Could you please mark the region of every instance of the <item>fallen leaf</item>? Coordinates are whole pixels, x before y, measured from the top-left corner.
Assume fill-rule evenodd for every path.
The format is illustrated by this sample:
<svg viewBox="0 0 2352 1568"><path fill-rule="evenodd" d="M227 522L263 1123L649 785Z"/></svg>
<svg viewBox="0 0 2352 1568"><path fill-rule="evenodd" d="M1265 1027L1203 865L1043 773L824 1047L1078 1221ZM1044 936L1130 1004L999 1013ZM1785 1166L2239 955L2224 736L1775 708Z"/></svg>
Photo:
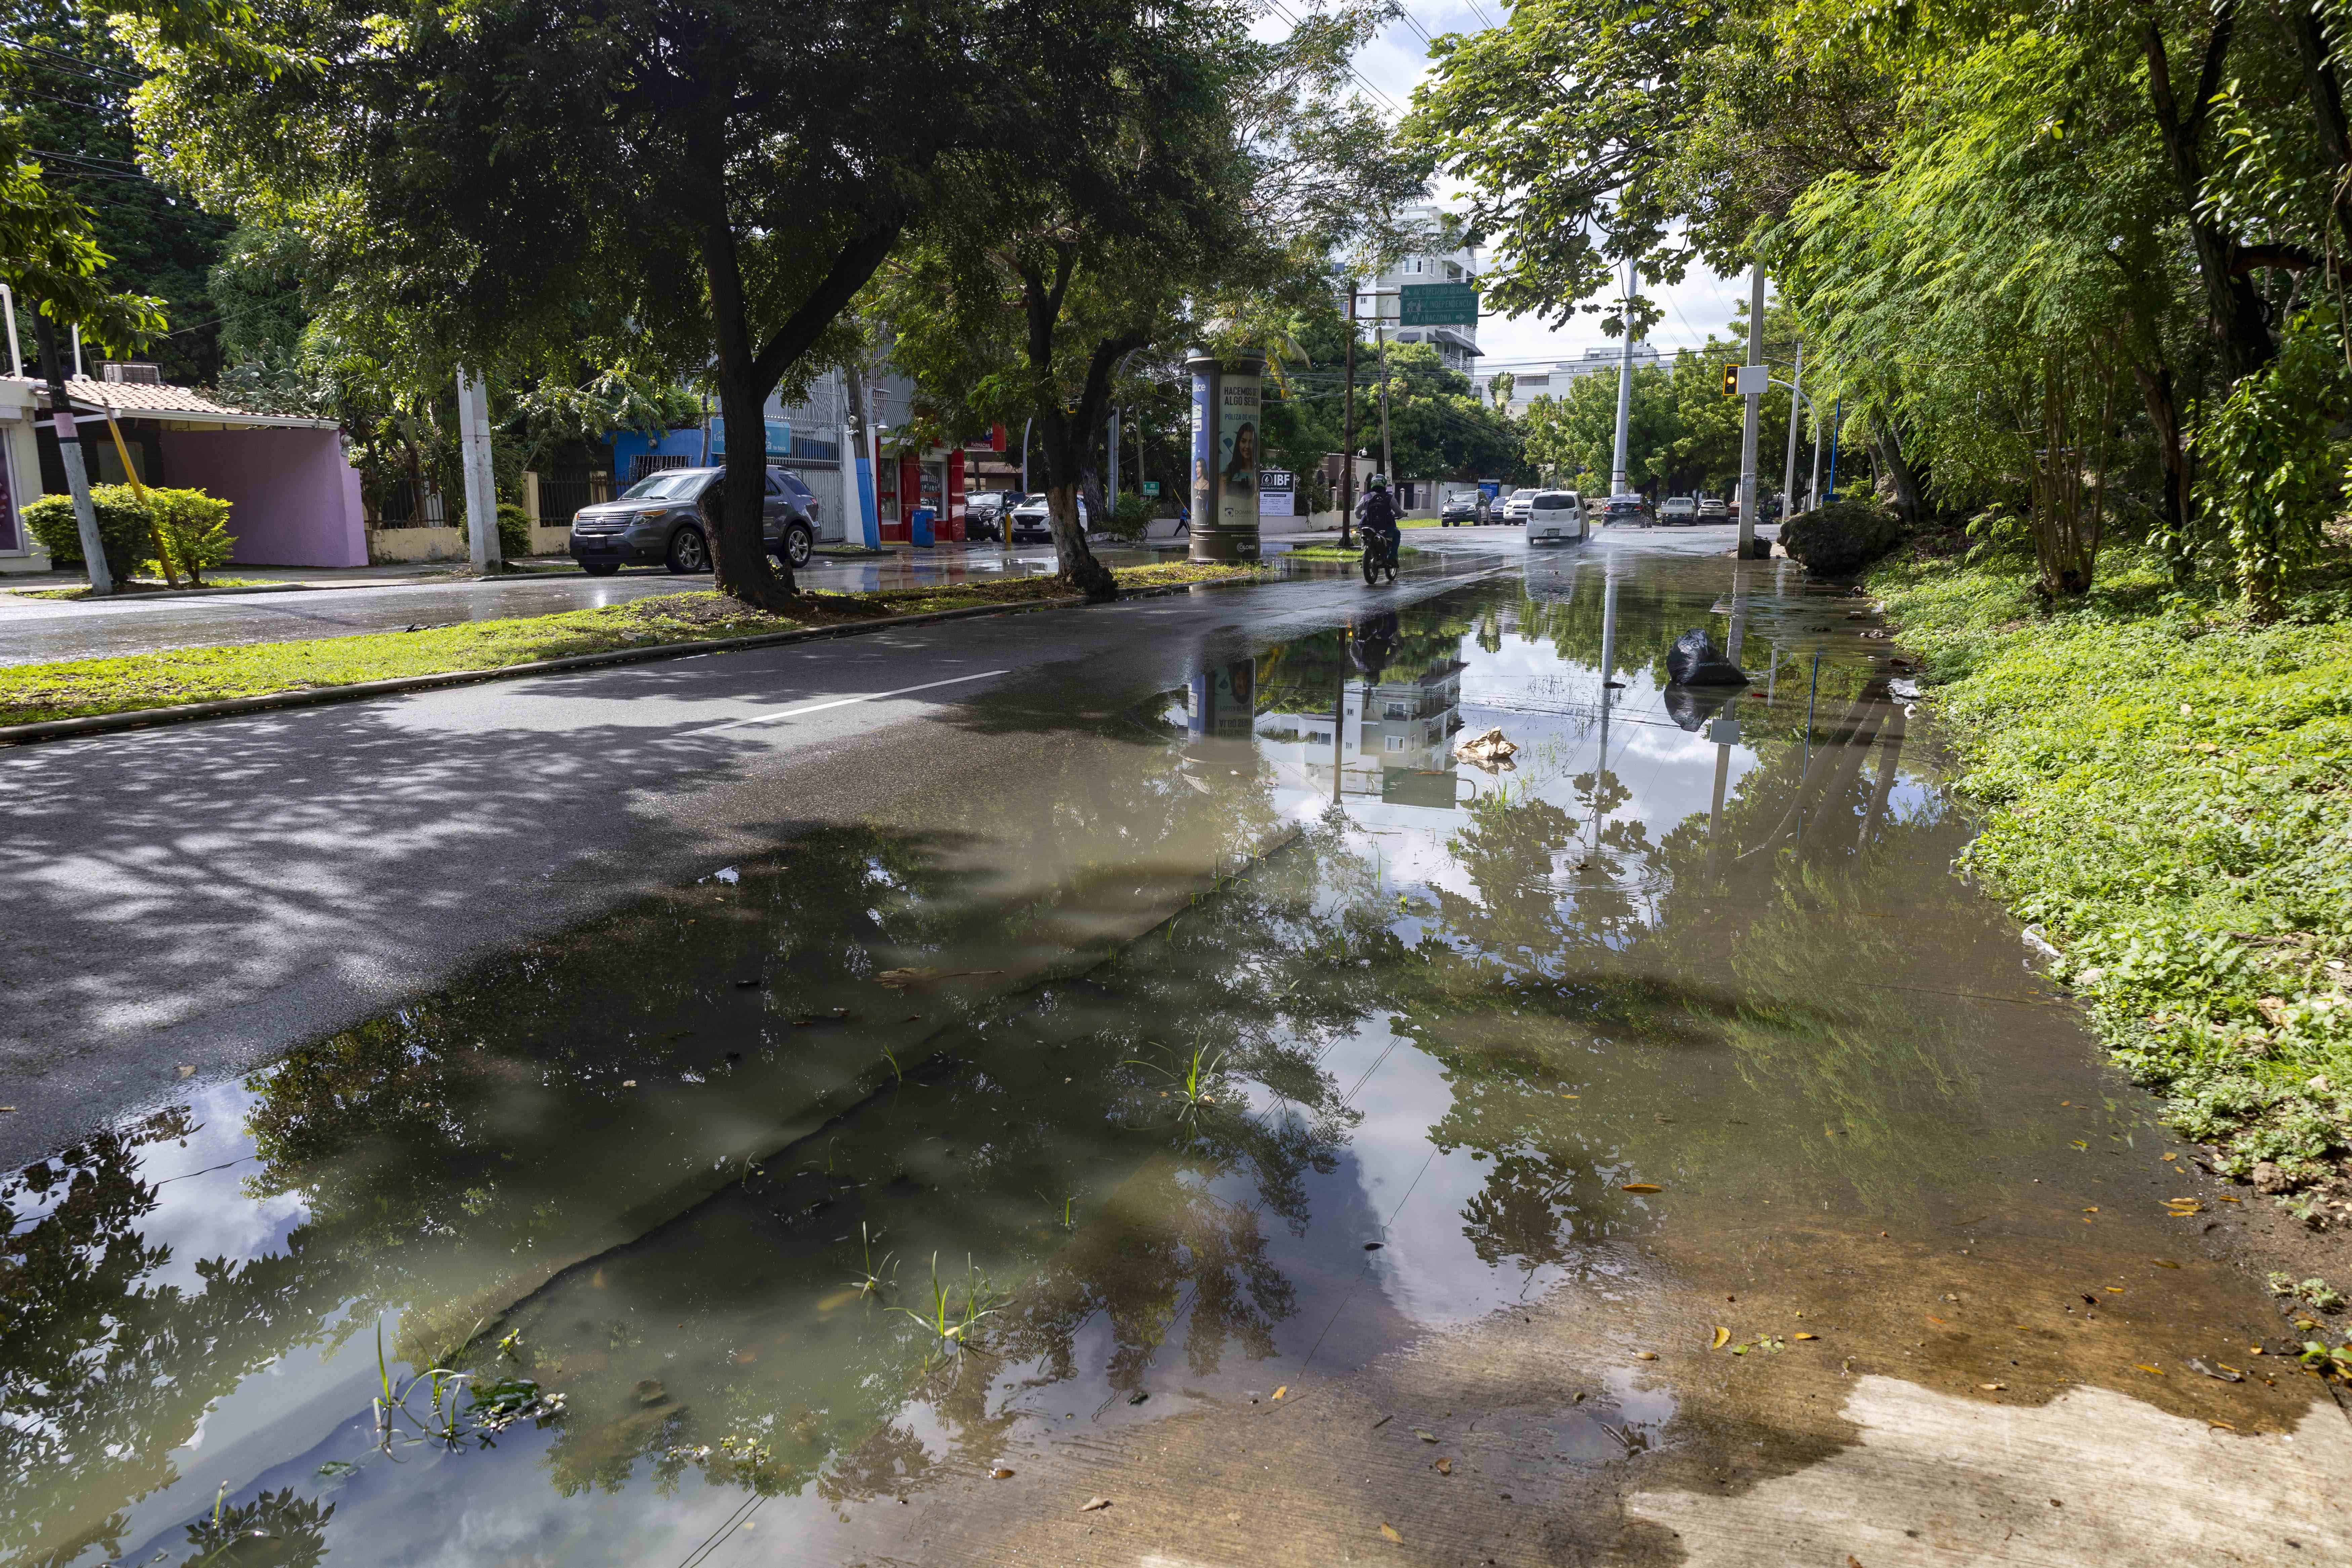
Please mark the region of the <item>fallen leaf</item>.
<svg viewBox="0 0 2352 1568"><path fill-rule="evenodd" d="M2111 1293L2125 1293L2125 1288L2109 1286L2103 1289Z"/></svg>
<svg viewBox="0 0 2352 1568"><path fill-rule="evenodd" d="M622 1080L620 1087L626 1088L635 1088L638 1080L632 1079L630 1079Z"/></svg>
<svg viewBox="0 0 2352 1568"><path fill-rule="evenodd" d="M1580 1095L1569 1093L1561 1092L1559 1097L1568 1099L1574 1100L1580 1099Z"/></svg>
<svg viewBox="0 0 2352 1568"><path fill-rule="evenodd" d="M1927 1321L1939 1326L1949 1326L1947 1321L1931 1314L1925 1314Z"/></svg>
<svg viewBox="0 0 2352 1568"><path fill-rule="evenodd" d="M2169 1162L2178 1160L2177 1153L2171 1152L2166 1152L2161 1156L2162 1160Z"/></svg>
<svg viewBox="0 0 2352 1568"><path fill-rule="evenodd" d="M2173 1269L2179 1269L2182 1266L2179 1261L2164 1258L2155 1258L2150 1260L2155 1266Z"/></svg>
<svg viewBox="0 0 2352 1568"><path fill-rule="evenodd" d="M1282 1400L1287 1393L1287 1384L1277 1386L1270 1397L1274 1400Z"/></svg>
<svg viewBox="0 0 2352 1568"><path fill-rule="evenodd" d="M2091 1214L2095 1214L2100 1212L2096 1205L2085 1207L2083 1212Z"/></svg>
<svg viewBox="0 0 2352 1568"><path fill-rule="evenodd" d="M1980 1389L1988 1391L2001 1391L2006 1390L2007 1386L2004 1383L1993 1382L1978 1384Z"/></svg>
<svg viewBox="0 0 2352 1568"><path fill-rule="evenodd" d="M1010 1479L1014 1476L1015 1471L1010 1468L999 1467L992 1470L992 1477L998 1479Z"/></svg>
<svg viewBox="0 0 2352 1568"><path fill-rule="evenodd" d="M196 1070L195 1067L192 1065L181 1065L176 1068L176 1076L180 1079L184 1079L194 1075Z"/></svg>
<svg viewBox="0 0 2352 1568"><path fill-rule="evenodd" d="M1403 1539L1401 1533L1389 1524L1383 1522L1379 1526L1381 1534L1391 1542L1402 1543Z"/></svg>
<svg viewBox="0 0 2352 1568"><path fill-rule="evenodd" d="M1647 1183L1629 1183L1622 1184L1622 1190L1630 1193L1644 1194L1659 1192L1663 1190L1659 1184Z"/></svg>
<svg viewBox="0 0 2352 1568"><path fill-rule="evenodd" d="M2132 1363L2136 1369L2158 1376L2166 1375L2162 1369L2145 1363Z"/></svg>
<svg viewBox="0 0 2352 1568"><path fill-rule="evenodd" d="M2242 1204L2242 1199L2226 1194L2217 1194L2217 1201L2232 1204Z"/></svg>
<svg viewBox="0 0 2352 1568"><path fill-rule="evenodd" d="M0 1106L0 1113L13 1113L16 1111L17 1108L12 1105L6 1105L5 1106Z"/></svg>
<svg viewBox="0 0 2352 1568"><path fill-rule="evenodd" d="M1646 1351L1636 1352L1637 1359L1647 1361L1654 1361L1659 1359L1657 1352Z"/></svg>
<svg viewBox="0 0 2352 1568"><path fill-rule="evenodd" d="M2227 1383L2240 1383L2244 1381L2243 1375L2225 1368L2219 1370L2199 1358L2191 1357L2189 1363L2191 1369L2210 1378Z"/></svg>
<svg viewBox="0 0 2352 1568"><path fill-rule="evenodd" d="M1731 1334L1726 1327L1717 1326L1713 1331L1711 1349L1719 1349L1728 1342Z"/></svg>
<svg viewBox="0 0 2352 1568"><path fill-rule="evenodd" d="M2222 1421L2209 1418L2209 1427L2233 1431L2238 1430L2231 1424Z"/></svg>
<svg viewBox="0 0 2352 1568"><path fill-rule="evenodd" d="M1106 1510L1111 1506L1111 1500L1102 1496L1093 1496L1085 1502L1078 1510L1082 1512Z"/></svg>
<svg viewBox="0 0 2352 1568"><path fill-rule="evenodd" d="M1794 1340L1804 1341L1815 1340L1818 1336L1812 1333L1804 1331L1798 1331L1791 1336Z"/></svg>
<svg viewBox="0 0 2352 1568"><path fill-rule="evenodd" d="M1434 1468L1442 1475L1450 1476L1452 1472L1452 1462L1450 1458L1442 1458L1434 1463Z"/></svg>
<svg viewBox="0 0 2352 1568"><path fill-rule="evenodd" d="M1436 1436L1425 1429L1416 1427L1412 1429L1415 1435L1426 1443L1434 1444L1440 1441Z"/></svg>

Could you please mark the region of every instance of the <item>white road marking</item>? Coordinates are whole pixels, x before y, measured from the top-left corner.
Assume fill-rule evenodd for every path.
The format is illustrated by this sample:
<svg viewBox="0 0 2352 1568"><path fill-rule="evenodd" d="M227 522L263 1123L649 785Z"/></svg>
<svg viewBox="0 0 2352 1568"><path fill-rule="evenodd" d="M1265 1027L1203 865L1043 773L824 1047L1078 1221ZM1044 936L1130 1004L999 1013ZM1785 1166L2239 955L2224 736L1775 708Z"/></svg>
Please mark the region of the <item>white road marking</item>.
<svg viewBox="0 0 2352 1568"><path fill-rule="evenodd" d="M709 734L797 717L866 701L883 700L1010 673L1009 669L998 669L940 680L892 690L862 694L820 701L707 728L693 733Z"/></svg>

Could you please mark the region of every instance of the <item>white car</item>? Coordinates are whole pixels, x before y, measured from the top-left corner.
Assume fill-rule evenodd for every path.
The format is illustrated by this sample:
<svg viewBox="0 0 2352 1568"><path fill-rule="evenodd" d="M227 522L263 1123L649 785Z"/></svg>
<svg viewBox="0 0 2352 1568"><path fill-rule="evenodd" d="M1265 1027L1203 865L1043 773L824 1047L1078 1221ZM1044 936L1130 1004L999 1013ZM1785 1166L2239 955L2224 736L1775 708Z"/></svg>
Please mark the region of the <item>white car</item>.
<svg viewBox="0 0 2352 1568"><path fill-rule="evenodd" d="M1669 497L1659 507L1658 520L1661 523L1670 525L1691 525L1696 523L1699 508L1696 497L1685 495Z"/></svg>
<svg viewBox="0 0 2352 1568"><path fill-rule="evenodd" d="M1538 491L1532 497L1527 520L1528 545L1580 542L1588 536L1587 518L1580 495L1571 491Z"/></svg>
<svg viewBox="0 0 2352 1568"><path fill-rule="evenodd" d="M1703 523L1710 521L1720 522L1727 521L1731 514L1729 506L1724 499L1716 497L1706 497L1699 500L1697 506L1697 521Z"/></svg>
<svg viewBox="0 0 2352 1568"><path fill-rule="evenodd" d="M1502 510L1501 521L1507 524L1525 524L1528 521L1534 499L1539 492L1536 488L1528 487L1514 490L1505 502Z"/></svg>

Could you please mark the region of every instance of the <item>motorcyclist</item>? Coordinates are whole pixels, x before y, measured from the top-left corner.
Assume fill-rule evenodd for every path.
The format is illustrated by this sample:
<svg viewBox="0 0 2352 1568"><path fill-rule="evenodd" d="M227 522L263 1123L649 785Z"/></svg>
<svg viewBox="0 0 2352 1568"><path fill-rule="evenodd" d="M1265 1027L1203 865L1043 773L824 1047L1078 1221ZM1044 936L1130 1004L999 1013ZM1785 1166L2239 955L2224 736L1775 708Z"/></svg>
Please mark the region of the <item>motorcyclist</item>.
<svg viewBox="0 0 2352 1568"><path fill-rule="evenodd" d="M1395 562L1401 539L1399 515L1384 475L1375 472L1368 480L1366 489L1356 508L1355 520L1358 528L1368 540L1377 539L1382 545L1389 562Z"/></svg>

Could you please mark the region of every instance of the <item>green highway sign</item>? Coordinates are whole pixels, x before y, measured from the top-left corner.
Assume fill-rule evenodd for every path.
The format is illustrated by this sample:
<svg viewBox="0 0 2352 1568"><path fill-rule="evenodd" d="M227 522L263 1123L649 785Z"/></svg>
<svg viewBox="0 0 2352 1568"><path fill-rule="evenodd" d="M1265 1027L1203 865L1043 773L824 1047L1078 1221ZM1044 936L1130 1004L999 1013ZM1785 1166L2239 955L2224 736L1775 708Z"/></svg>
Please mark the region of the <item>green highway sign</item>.
<svg viewBox="0 0 2352 1568"><path fill-rule="evenodd" d="M1479 315L1478 291L1475 282L1422 285L1406 285L1400 287L1400 325L1475 325Z"/></svg>
<svg viewBox="0 0 2352 1568"><path fill-rule="evenodd" d="M1160 485L1159 481L1144 480L1141 486L1142 494L1147 497L1157 497L1160 491Z"/></svg>

